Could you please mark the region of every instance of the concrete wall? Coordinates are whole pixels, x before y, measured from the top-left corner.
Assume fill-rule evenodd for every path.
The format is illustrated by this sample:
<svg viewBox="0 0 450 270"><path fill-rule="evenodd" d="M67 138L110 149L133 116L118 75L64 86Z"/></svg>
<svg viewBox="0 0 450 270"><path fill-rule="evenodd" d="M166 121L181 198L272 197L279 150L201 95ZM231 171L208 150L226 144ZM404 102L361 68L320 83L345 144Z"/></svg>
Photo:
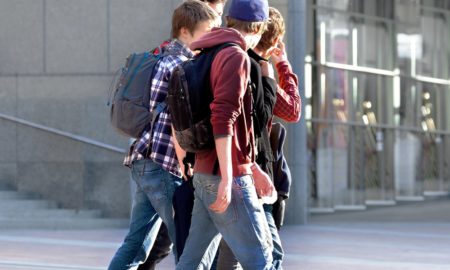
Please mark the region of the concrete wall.
<svg viewBox="0 0 450 270"><path fill-rule="evenodd" d="M109 85L114 73L124 61L125 57L132 51L142 51L155 46L170 35L170 13L182 0L0 0L0 112L125 149L128 143L127 139L116 134L109 125L107 101ZM130 207L128 170L121 165L124 155L4 120L0 120L0 185L40 194L44 197L56 200L64 207L77 208L101 208L107 216L128 217Z"/></svg>
<svg viewBox="0 0 450 270"><path fill-rule="evenodd" d="M109 125L107 104L109 86L114 73L123 63L126 56L132 51L142 51L156 46L170 35L170 13L182 0L0 0L0 112L125 149L128 143L127 139L116 134ZM101 208L107 217L128 217L130 207L128 170L122 166L122 154L103 149L0 119L0 187L6 186L36 193L59 202L61 206L73 208ZM288 0L272 0L269 4L276 7L288 18Z"/></svg>

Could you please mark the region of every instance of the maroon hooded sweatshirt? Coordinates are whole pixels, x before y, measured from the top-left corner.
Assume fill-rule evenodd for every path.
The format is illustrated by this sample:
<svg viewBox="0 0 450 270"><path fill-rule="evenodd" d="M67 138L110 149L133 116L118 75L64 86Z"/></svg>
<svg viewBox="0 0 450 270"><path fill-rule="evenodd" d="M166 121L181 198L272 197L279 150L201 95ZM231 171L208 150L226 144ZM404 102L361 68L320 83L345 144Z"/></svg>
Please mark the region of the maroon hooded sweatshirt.
<svg viewBox="0 0 450 270"><path fill-rule="evenodd" d="M250 69L250 61L246 52L247 46L243 36L237 30L230 28L214 28L211 32L206 34L197 41L191 44L191 50L207 48L229 42L239 45L227 47L218 52L212 63L210 77L213 100L210 106L211 110L211 122L215 138L226 136L232 136L232 150L231 148L232 159L233 177L239 176L252 173L250 169L254 154L251 111L252 101L251 92L246 90L249 79ZM218 161L216 149L196 154L196 158L194 171L199 173L214 174L214 168ZM220 167L218 173L220 176Z"/></svg>

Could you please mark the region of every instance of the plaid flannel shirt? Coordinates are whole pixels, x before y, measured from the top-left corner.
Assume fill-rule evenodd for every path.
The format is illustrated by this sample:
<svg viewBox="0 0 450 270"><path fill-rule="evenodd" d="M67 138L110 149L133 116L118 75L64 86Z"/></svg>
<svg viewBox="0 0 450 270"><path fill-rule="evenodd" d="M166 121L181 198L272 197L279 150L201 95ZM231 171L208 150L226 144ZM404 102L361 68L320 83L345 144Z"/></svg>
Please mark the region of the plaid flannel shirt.
<svg viewBox="0 0 450 270"><path fill-rule="evenodd" d="M153 135L148 132L146 132L132 144L128 153L124 160L124 166L131 166L133 161L149 158L155 163L160 165L163 169L176 176L181 177L181 172L178 163L172 138L171 118L166 107L159 115L154 124L153 131ZM160 102L165 101L167 95L169 79L173 70L176 66L194 56L193 52L178 40L174 40L164 48L165 55L155 67L156 71L151 84L150 105L150 109L154 110ZM147 152L150 154L148 157Z"/></svg>
<svg viewBox="0 0 450 270"><path fill-rule="evenodd" d="M298 91L298 77L294 74L290 65L288 62L282 61L276 65L277 72L279 76L279 82L277 92L277 97L273 113L276 116L286 121L291 122L295 122L299 121L301 114L301 100Z"/></svg>

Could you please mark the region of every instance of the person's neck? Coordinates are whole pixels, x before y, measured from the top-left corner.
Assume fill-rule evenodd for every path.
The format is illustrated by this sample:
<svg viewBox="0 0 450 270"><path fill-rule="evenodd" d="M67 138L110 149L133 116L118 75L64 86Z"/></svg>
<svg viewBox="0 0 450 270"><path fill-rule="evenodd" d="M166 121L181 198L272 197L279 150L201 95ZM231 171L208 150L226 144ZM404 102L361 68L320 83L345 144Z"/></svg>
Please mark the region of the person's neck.
<svg viewBox="0 0 450 270"><path fill-rule="evenodd" d="M269 55L268 56L267 51L263 51L259 49L256 46L253 50L254 52L260 56L265 59L268 59Z"/></svg>
<svg viewBox="0 0 450 270"><path fill-rule="evenodd" d="M187 47L189 47L190 43L190 42L182 37L177 37L179 38L176 38L181 44Z"/></svg>
<svg viewBox="0 0 450 270"><path fill-rule="evenodd" d="M248 42L247 44L247 40L246 38L249 34L243 31L236 29L234 30L237 30L239 32L244 39L246 44L246 49L251 49L253 48L250 48Z"/></svg>
<svg viewBox="0 0 450 270"><path fill-rule="evenodd" d="M254 50L253 51L260 56L263 57L263 52L261 51L256 47L252 49Z"/></svg>

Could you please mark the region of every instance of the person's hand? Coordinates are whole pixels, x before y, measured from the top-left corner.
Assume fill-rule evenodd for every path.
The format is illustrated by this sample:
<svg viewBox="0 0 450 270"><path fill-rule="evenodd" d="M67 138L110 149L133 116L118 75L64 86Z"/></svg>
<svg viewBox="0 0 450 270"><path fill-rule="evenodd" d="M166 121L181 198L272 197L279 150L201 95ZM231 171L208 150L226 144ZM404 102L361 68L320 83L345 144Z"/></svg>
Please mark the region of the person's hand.
<svg viewBox="0 0 450 270"><path fill-rule="evenodd" d="M255 184L255 188L258 195L263 201L264 203L269 204L273 204L277 199L277 193L273 184L268 174L267 174L255 163L254 163L251 168Z"/></svg>
<svg viewBox="0 0 450 270"><path fill-rule="evenodd" d="M179 163L182 176L182 178L185 182L186 181L193 176L194 170L190 163L185 164L182 162L180 163ZM187 172L186 170L187 168Z"/></svg>
<svg viewBox="0 0 450 270"><path fill-rule="evenodd" d="M275 65L278 64L280 62L284 61L288 61L288 60L285 48L285 44L280 40L278 43L278 47L273 50L272 49L271 56L272 61Z"/></svg>
<svg viewBox="0 0 450 270"><path fill-rule="evenodd" d="M227 208L231 201L232 187L232 179L228 179L224 178L220 181L218 188L217 197L215 202L208 207L213 211L217 213L221 213L225 212Z"/></svg>
<svg viewBox="0 0 450 270"><path fill-rule="evenodd" d="M261 72L262 76L267 77L274 79L275 78L274 71L272 64L267 61L261 60L259 63L261 68Z"/></svg>
<svg viewBox="0 0 450 270"><path fill-rule="evenodd" d="M191 164L189 162L188 164L187 175L185 176L192 177L193 177L194 171L194 170Z"/></svg>
<svg viewBox="0 0 450 270"><path fill-rule="evenodd" d="M185 173L185 165L181 162L179 162L179 166L181 174L183 180L186 180L186 177L184 171Z"/></svg>

